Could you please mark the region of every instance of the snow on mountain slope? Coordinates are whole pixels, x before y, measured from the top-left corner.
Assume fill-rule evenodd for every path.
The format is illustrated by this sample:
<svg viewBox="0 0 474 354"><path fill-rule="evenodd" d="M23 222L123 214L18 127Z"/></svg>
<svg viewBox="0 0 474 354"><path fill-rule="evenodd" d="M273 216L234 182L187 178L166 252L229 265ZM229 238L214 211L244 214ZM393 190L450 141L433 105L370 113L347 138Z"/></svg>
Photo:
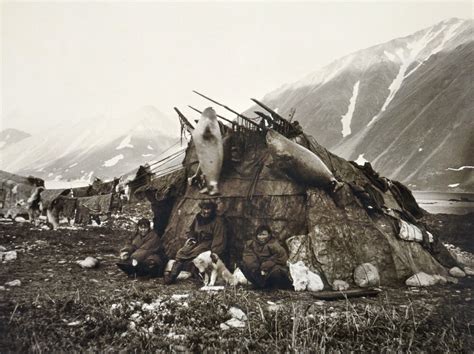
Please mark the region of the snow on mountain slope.
<svg viewBox="0 0 474 354"><path fill-rule="evenodd" d="M459 183L457 190L474 190L474 180L472 168L459 171L447 170L451 166L474 166L474 153L468 142L473 140L473 67L474 20L449 19L410 35L352 53L293 83L287 84L265 96L262 101L271 107L278 107L281 116L286 116L296 107L295 119L324 146L347 159L356 159L361 156L373 163L375 168L383 174L410 184L413 188L429 190L447 190L449 185ZM255 105L246 112L255 110Z"/></svg>
<svg viewBox="0 0 474 354"><path fill-rule="evenodd" d="M171 125L166 117L153 107L144 107L138 111L127 114L119 119L111 116L92 117L81 121L75 125L63 124L55 129L41 135L30 137L2 151L2 169L23 174L31 174L50 180L82 179L87 182L94 176L109 178L120 175L131 170L139 165L147 162L174 143L179 130L169 130Z"/></svg>

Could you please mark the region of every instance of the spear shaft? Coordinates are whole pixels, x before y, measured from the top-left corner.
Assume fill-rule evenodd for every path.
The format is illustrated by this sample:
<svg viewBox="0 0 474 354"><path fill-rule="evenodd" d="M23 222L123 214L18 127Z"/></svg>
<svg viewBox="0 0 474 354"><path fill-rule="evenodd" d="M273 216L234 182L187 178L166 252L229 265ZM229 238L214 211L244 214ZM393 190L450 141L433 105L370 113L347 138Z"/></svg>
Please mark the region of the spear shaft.
<svg viewBox="0 0 474 354"><path fill-rule="evenodd" d="M215 115L219 118L220 118L225 121L232 124L233 125L238 125L237 123L226 118L217 114ZM202 114L202 112L196 108L190 105L188 105L188 107L201 114Z"/></svg>
<svg viewBox="0 0 474 354"><path fill-rule="evenodd" d="M231 112L235 114L239 117L243 119L252 125L258 128L259 129L261 128L258 124L254 122L250 119L237 112L226 106L204 95L194 90L193 91L193 92L206 99L218 105Z"/></svg>

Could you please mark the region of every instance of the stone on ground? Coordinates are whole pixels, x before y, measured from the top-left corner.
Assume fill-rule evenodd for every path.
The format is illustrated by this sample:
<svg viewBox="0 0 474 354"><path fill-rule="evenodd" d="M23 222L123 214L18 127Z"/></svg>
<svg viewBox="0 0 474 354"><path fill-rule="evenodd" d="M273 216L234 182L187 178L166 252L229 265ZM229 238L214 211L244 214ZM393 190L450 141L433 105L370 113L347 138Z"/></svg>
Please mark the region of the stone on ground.
<svg viewBox="0 0 474 354"><path fill-rule="evenodd" d="M335 280L332 285L333 290L338 291L344 291L348 289L349 289L349 284L346 282L342 280Z"/></svg>
<svg viewBox="0 0 474 354"><path fill-rule="evenodd" d="M356 267L354 271L354 280L356 284L360 287L365 287L378 286L380 282L380 279L378 271L376 267L370 263L365 263Z"/></svg>
<svg viewBox="0 0 474 354"><path fill-rule="evenodd" d="M454 277L461 278L465 277L466 275L466 273L458 267L454 267L449 270L449 274Z"/></svg>
<svg viewBox="0 0 474 354"><path fill-rule="evenodd" d="M407 286L422 287L431 286L437 284L440 280L435 276L427 274L423 272L419 272L407 279L405 283Z"/></svg>

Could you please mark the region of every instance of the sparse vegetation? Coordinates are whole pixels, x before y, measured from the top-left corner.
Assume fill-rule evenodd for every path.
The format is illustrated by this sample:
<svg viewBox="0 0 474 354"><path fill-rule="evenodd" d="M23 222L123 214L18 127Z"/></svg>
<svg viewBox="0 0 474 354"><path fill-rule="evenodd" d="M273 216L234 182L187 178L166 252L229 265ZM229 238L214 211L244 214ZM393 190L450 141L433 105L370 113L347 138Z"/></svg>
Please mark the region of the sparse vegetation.
<svg viewBox="0 0 474 354"><path fill-rule="evenodd" d="M408 351L467 352L473 349L474 308L472 295L473 281L465 278L460 284L426 289L387 289L377 298L330 302L317 301L308 293L297 293L289 291L255 291L248 288L228 288L223 292L210 293L199 291L199 284L191 279L166 287L160 279L129 279L114 266L115 257L128 232L107 227L72 230L42 231L30 229L29 225L2 224L0 231L0 244L10 249L16 248L19 255L15 261L2 264L0 275L0 284L19 278L23 285L0 291L0 351L36 352L102 350L150 351L154 350L173 351L235 350L265 352L293 351L297 352L333 350L365 352ZM247 316L246 327L239 329L221 330L219 325L229 319L228 309L233 306L240 308ZM90 255L101 257L101 266L94 270L83 270L73 262Z"/></svg>

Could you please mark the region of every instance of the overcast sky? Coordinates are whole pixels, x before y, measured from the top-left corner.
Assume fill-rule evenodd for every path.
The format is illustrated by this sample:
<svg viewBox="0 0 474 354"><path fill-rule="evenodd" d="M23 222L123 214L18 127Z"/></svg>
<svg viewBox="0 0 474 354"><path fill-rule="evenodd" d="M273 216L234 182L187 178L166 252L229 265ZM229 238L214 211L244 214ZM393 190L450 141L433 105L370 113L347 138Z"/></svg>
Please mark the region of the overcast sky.
<svg viewBox="0 0 474 354"><path fill-rule="evenodd" d="M208 103L192 94L193 89L203 92L237 110L243 110L250 106L249 97L258 98L286 83L294 81L346 54L399 37L408 35L450 17L473 18L473 3L408 1L394 3L382 2L253 2L132 2L34 2L30 3L1 1L2 74L1 79L1 128L14 127L32 133L41 126L49 127L61 121L71 121L102 114L117 116L151 105L172 116L172 106L177 106L194 118L185 108L188 103L204 108Z"/></svg>

